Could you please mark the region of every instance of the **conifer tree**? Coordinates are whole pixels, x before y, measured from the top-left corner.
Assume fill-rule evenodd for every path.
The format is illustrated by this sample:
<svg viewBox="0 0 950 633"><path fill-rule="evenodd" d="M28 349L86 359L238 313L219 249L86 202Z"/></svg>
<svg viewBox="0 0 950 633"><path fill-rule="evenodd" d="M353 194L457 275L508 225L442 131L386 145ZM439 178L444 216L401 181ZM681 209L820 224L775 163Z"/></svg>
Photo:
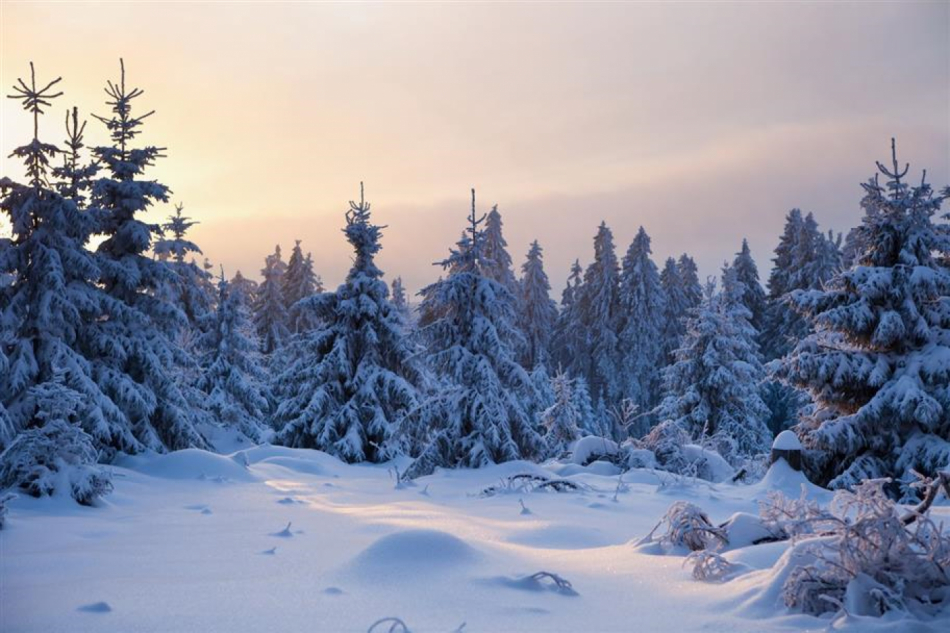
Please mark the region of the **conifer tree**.
<svg viewBox="0 0 950 633"><path fill-rule="evenodd" d="M245 304L250 307L254 305L257 295L258 285L256 281L244 277L239 269L229 283L229 288L231 292L242 292Z"/></svg>
<svg viewBox="0 0 950 633"><path fill-rule="evenodd" d="M210 319L212 323L199 343L203 350L202 373L198 386L208 397L207 407L218 424L235 429L253 441L260 441L264 435L263 421L267 418L269 406L265 388L266 378L258 358L259 344L253 331L245 295L241 289L233 286L226 281L222 270L218 285L217 307Z"/></svg>
<svg viewBox="0 0 950 633"><path fill-rule="evenodd" d="M652 409L659 399L660 381L659 370L663 364L662 319L666 301L657 268L650 257L651 253L650 238L641 226L623 259L623 268L619 286L620 325L619 338L623 376L623 397L642 410Z"/></svg>
<svg viewBox="0 0 950 633"><path fill-rule="evenodd" d="M177 306L183 311L189 327L196 336L201 334L202 324L207 322L214 308L214 296L209 292L210 278L209 273L197 265L194 260L186 261L188 255L201 254L200 248L186 237L187 233L197 222L183 215L183 204L177 204L174 212L162 226L162 236L156 240L153 251L156 256L170 267L174 273L163 287L161 294L165 300Z"/></svg>
<svg viewBox="0 0 950 633"><path fill-rule="evenodd" d="M147 253L160 233L160 227L142 221L139 216L156 203L167 202L169 189L158 181L146 179L146 172L162 154L164 148L148 145L136 148L135 144L145 120L155 112L133 115L133 102L144 93L141 89L126 87L124 63L120 60L120 80L115 83L109 81L106 88L111 114L105 117L96 116L108 129L113 144L94 147L92 151L104 174L92 182L89 215L98 219L97 230L105 236L95 252L100 284L108 295L107 318L94 320L90 325L93 332L87 348L101 387L126 418L137 439L146 447L159 450L207 446L195 425L194 412L174 377L181 355L171 340L186 323L182 311L167 301L159 291L162 286L174 282L174 272L166 263L149 257Z"/></svg>
<svg viewBox="0 0 950 633"><path fill-rule="evenodd" d="M548 457L556 457L568 450L572 443L580 437L579 420L580 416L574 400L572 380L563 372L559 372L551 380L551 388L554 400L553 404L541 413L541 421L545 431L544 440Z"/></svg>
<svg viewBox="0 0 950 633"><path fill-rule="evenodd" d="M581 326L586 335L583 352L578 360L578 374L584 376L591 390L591 394L595 402L603 401L616 402L621 398L622 388L617 330L619 322L619 266L614 248L612 232L603 221L594 240L595 261L585 270L579 309Z"/></svg>
<svg viewBox="0 0 950 633"><path fill-rule="evenodd" d="M401 276L396 276L391 283L391 300L396 310L400 312L404 321L409 325L411 321L411 312Z"/></svg>
<svg viewBox="0 0 950 633"><path fill-rule="evenodd" d="M501 216L495 204L486 217L482 258L485 275L503 285L511 296L513 301L517 302L518 296L518 286L513 269L512 259L507 250L508 245L503 235L503 224Z"/></svg>
<svg viewBox="0 0 950 633"><path fill-rule="evenodd" d="M312 259L309 252L305 257L300 246L300 239L296 241L281 281L281 288L283 296L283 303L288 311L288 328L291 333L298 333L304 330L315 326L312 316L297 306L298 302L313 295L323 288L313 270Z"/></svg>
<svg viewBox="0 0 950 633"><path fill-rule="evenodd" d="M749 311L751 315L749 322L756 332L757 337L763 331L766 315L766 296L759 280L758 270L750 250L747 239L743 238L741 250L735 255L732 267L735 271L738 280L743 286L742 302Z"/></svg>
<svg viewBox="0 0 950 633"><path fill-rule="evenodd" d="M495 265L484 258L486 234L482 227L486 217L476 215L473 189L469 228L449 257L440 264L447 273L446 277L423 289L420 327L428 342L429 367L444 381L417 412L408 420L404 432L412 444L422 447L418 457L406 474L411 477L429 474L437 467L477 467L510 460L537 458L543 451L543 441L529 410L535 395L529 376L514 357L524 340L515 325L516 316L510 291L490 275L486 267Z"/></svg>
<svg viewBox="0 0 950 633"><path fill-rule="evenodd" d="M686 330L686 321L689 310L693 308L688 303L686 293L676 260L670 256L665 262L664 267L660 274L660 282L665 299L662 321L662 332L661 336L663 352L662 359L663 367L675 361L674 355Z"/></svg>
<svg viewBox="0 0 950 633"><path fill-rule="evenodd" d="M386 460L394 453L393 435L407 413L416 407L420 389L424 387L422 369L416 362L416 349L405 334L406 327L401 314L389 300L387 286L375 262L383 227L371 223L370 204L364 200L362 184L359 203L350 202L344 232L355 253L354 261L345 282L333 293L316 294L300 302L313 312L322 324L319 329L302 333L289 344L290 361L277 380L274 397L279 404L276 414L279 442L288 446L323 450L350 462Z"/></svg>
<svg viewBox="0 0 950 633"><path fill-rule="evenodd" d="M744 290L734 270L727 266L723 272L723 290L717 293L712 282L707 285L703 302L687 322L687 332L682 345L676 354L676 362L664 371L666 395L658 410L661 419L674 421L696 441L709 442L732 464L737 465L748 457L767 452L771 436L765 424L768 410L758 393L758 383L764 375L755 347L753 330L749 324L750 314L742 301Z"/></svg>
<svg viewBox="0 0 950 633"><path fill-rule="evenodd" d="M950 462L950 308L950 272L938 259L950 251L950 237L945 224L935 224L933 218L950 189L936 196L924 177L916 187L906 183L909 166L900 168L892 140L892 168L877 163L878 171L889 180L882 186L877 177L864 184L864 217L852 241L861 247L851 268L836 275L821 289L795 290L789 298L792 304L814 330L781 363L777 374L793 386L807 390L815 404L796 429L806 448L811 450L812 475L819 484L848 489L865 479L887 477L908 478L912 469L930 476Z"/></svg>
<svg viewBox="0 0 950 633"><path fill-rule="evenodd" d="M575 376L587 368L581 357L584 352L586 339L581 326L581 308L583 269L576 259L571 268L570 276L562 293L560 309L555 322L551 345L553 357L560 367L568 368Z"/></svg>
<svg viewBox="0 0 950 633"><path fill-rule="evenodd" d="M520 281L519 326L526 340L526 344L522 354L522 365L527 368L533 368L539 364L550 365L550 346L551 336L557 316L557 308L550 296L550 283L543 267L543 250L535 239L530 248L522 268L523 275Z"/></svg>
<svg viewBox="0 0 950 633"><path fill-rule="evenodd" d="M262 352L267 355L273 354L283 343L289 335L288 325L289 319L288 311L284 299L282 284L284 275L286 271L286 265L281 258L281 248L277 245L274 253L265 257L265 265L261 272L263 280L258 286L253 311L254 323L260 339Z"/></svg>
<svg viewBox="0 0 950 633"><path fill-rule="evenodd" d="M688 309L692 309L699 306L703 298L703 287L699 280L697 266L692 258L684 252L680 257L677 263L677 269L679 273Z"/></svg>

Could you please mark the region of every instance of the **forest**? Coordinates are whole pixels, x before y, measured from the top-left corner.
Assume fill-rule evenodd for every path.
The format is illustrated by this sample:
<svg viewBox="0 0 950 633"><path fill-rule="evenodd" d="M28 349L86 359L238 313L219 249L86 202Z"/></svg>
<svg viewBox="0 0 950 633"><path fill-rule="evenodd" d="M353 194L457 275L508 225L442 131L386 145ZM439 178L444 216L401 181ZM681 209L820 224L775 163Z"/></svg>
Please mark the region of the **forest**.
<svg viewBox="0 0 950 633"><path fill-rule="evenodd" d="M616 244L609 225L591 226L593 252L552 283L544 267L544 247L534 240L523 257L511 255L499 209L471 190L471 208L456 210L461 237L432 269L432 283L408 297L400 278L376 266L387 233L401 230L374 221L370 184L354 181L354 199L341 207L344 239L352 249L352 268L338 288L326 288L300 240L268 251L259 276L226 270L208 261L188 231L199 221L149 172L166 149L140 141L152 112L121 64L117 79L106 82L105 114L88 117L76 108L64 109L57 80L30 69L9 94L32 120L33 135L11 154L24 163L23 182L0 178L0 207L8 233L0 238L0 526L20 496L66 498L97 513L118 485L116 474L131 462L198 450L219 455L298 449L345 470L348 464L380 465L397 487L418 487L447 471L496 470L516 463L542 480L508 479L529 513L527 483L533 491L548 475L536 475L545 463L616 469L614 500L643 471L668 480L753 489L769 481L773 440L789 430L802 444L802 471L809 485L853 509L896 539L921 525L941 485L950 488L950 225L941 206L950 188L933 189L924 171L899 162L897 142L883 138L881 163L870 156L860 224L842 235L823 229L814 214L797 208L785 211L785 224L769 263L753 261L749 244L737 226L735 243L723 245L724 264L716 277L702 278L690 254L654 261L650 236L643 226L628 247ZM864 611L917 611L946 599L950 581L938 562L950 562L950 542L941 529L905 545L908 557L927 551L936 566L924 579L888 568L893 583L862 567L841 580L830 566L820 582L812 565L785 584L785 606L820 616L836 604L858 609L845 588L851 581L876 584L881 606ZM639 547L684 546L693 552L694 576L726 576L734 566L712 545L730 529L713 526L703 511L683 500L666 514L668 537ZM834 534L858 524L789 496L758 520L794 543L797 534ZM86 146L86 124L103 126L111 142ZM172 209L163 224L149 224L142 215L154 209ZM883 569L904 553L873 563Z"/></svg>

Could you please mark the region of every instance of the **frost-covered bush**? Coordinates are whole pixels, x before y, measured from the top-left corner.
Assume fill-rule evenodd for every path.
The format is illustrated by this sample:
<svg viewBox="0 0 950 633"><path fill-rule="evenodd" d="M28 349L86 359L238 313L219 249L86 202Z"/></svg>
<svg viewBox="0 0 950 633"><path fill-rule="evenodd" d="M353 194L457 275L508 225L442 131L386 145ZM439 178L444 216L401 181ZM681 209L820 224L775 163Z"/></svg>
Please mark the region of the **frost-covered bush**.
<svg viewBox="0 0 950 633"><path fill-rule="evenodd" d="M692 551L685 559L684 564L693 564L692 575L694 579L707 582L719 582L725 580L734 571L736 566L731 563L721 555L713 551L705 550Z"/></svg>
<svg viewBox="0 0 950 633"><path fill-rule="evenodd" d="M667 420L660 423L656 426L645 436L637 442L638 447L652 451L660 468L676 473L684 472L689 463L683 454L682 447L690 442L690 437L680 426L671 420Z"/></svg>
<svg viewBox="0 0 950 633"><path fill-rule="evenodd" d="M817 615L842 608L852 615L879 616L891 611L905 611L918 615L932 615L950 600L950 537L928 517L926 509L901 517L898 508L885 492L886 478L859 483L854 492L838 491L829 507L830 516L821 520L823 537L804 540L796 546L806 560L813 561L794 568L783 585L783 598L788 607Z"/></svg>
<svg viewBox="0 0 950 633"><path fill-rule="evenodd" d="M693 552L702 550L713 549L727 543L727 539L723 530L713 525L704 511L694 504L683 501L677 501L670 507L657 528L665 526L666 530L660 539L661 544L671 547L685 547Z"/></svg>
<svg viewBox="0 0 950 633"><path fill-rule="evenodd" d="M643 438L631 442L626 454L627 466L631 468L640 467L654 467L681 476L716 482L728 480L734 476L735 471L716 450L691 443L689 436L681 426L674 421L668 420L657 425ZM645 466L651 461L643 451L649 451L655 458L651 466Z"/></svg>
<svg viewBox="0 0 950 633"><path fill-rule="evenodd" d="M35 497L67 492L80 504L89 505L112 490L111 476L96 465L98 453L94 446L92 438L77 426L60 419L53 419L40 427L24 430L0 456L0 488L16 487Z"/></svg>
<svg viewBox="0 0 950 633"><path fill-rule="evenodd" d="M835 518L829 511L821 507L816 501L807 499L807 490L803 485L800 498L795 499L787 497L779 491L768 491L765 501L759 501L760 515L763 525L777 538L782 540L819 533L830 528Z"/></svg>

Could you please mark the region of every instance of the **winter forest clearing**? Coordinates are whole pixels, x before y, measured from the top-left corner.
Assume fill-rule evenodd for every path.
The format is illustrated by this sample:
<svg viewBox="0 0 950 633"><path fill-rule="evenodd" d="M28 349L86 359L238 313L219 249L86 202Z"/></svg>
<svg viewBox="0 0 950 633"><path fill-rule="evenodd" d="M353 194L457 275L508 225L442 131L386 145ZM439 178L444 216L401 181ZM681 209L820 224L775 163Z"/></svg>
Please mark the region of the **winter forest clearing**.
<svg viewBox="0 0 950 633"><path fill-rule="evenodd" d="M338 216L344 229L324 236L349 248L348 270L337 288L325 287L301 241L266 256L259 277L213 265L192 238L197 224L155 172L169 158L151 134L152 107L121 59L92 115L63 105L63 80L28 61L8 92L26 135L8 152L20 169L0 180L0 631L493 631L765 630L942 631L950 629L950 235L944 183L933 187L924 166L907 164L897 139L883 139L862 183L844 183L862 216L847 232L822 229L814 212L788 209L767 271L762 274L741 226L717 275L704 275L689 252L655 262L651 235L640 225L627 248L619 248L607 220L591 221L593 240L555 293L540 240L531 240L522 264L514 263L501 211L471 188L467 208L449 210L461 235L432 269L430 282L410 296L400 276L381 269L383 248L400 231L399 218L376 210L362 181Z"/></svg>

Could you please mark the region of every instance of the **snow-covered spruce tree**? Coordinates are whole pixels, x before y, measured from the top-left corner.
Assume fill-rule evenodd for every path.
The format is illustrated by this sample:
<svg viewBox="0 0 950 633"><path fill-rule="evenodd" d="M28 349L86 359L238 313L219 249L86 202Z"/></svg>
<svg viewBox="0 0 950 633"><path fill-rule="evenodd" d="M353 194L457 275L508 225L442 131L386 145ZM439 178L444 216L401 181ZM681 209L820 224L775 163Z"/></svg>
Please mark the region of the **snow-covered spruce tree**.
<svg viewBox="0 0 950 633"><path fill-rule="evenodd" d="M134 452L142 447L128 418L107 393L112 376L98 371L89 352L94 351L95 333L89 325L103 319L110 301L98 285L99 273L93 254L84 246L96 228L95 217L76 206L86 193L78 183L76 191L67 191L73 182L67 179L51 188L48 183L49 162L60 150L38 139L39 116L57 94L53 89L59 79L37 89L32 63L30 83L19 80L15 96L33 116L33 140L12 153L25 162L28 184L16 183L7 178L0 179L0 208L9 220L13 239L0 240L0 275L9 276L10 282L0 286L0 347L6 350L0 373L0 405L8 413L0 429L0 448L10 445L14 435L24 429L39 429L52 413L43 409L51 400L38 398L44 384L57 379L62 389L80 394L76 419L98 447ZM71 144L79 152L78 131L81 127L68 129ZM66 190L68 198L55 189ZM66 169L72 164L67 156Z"/></svg>
<svg viewBox="0 0 950 633"><path fill-rule="evenodd" d="M174 280L174 271L164 262L146 255L160 231L158 226L144 223L137 217L156 202L167 202L169 189L158 181L144 179L145 172L162 154L163 149L155 146L133 147L144 122L153 112L137 116L132 114L132 102L144 92L139 88L126 88L124 64L120 59L121 76L117 83L108 82L106 88L112 113L107 117L96 117L105 124L110 133L112 145L93 147L93 153L106 174L93 181L90 213L99 219L98 230L105 236L96 253L101 285L108 295L107 317L90 323L93 333L87 350L94 364L93 372L103 390L125 415L136 438L146 447L158 450L208 446L195 426L194 412L175 378L178 351L171 341L185 321L181 310L164 300L158 292L161 286Z"/></svg>
<svg viewBox="0 0 950 633"><path fill-rule="evenodd" d="M476 467L517 459L535 459L543 453L543 440L529 411L535 395L529 376L514 357L524 340L516 327L512 296L505 286L486 274L484 257L485 233L481 227L485 218L476 215L473 189L469 228L449 257L439 264L447 271L447 277L423 289L420 328L428 343L429 366L442 381L422 406L406 420L404 434L423 449L406 474L411 477L426 475L438 467Z"/></svg>
<svg viewBox="0 0 950 633"><path fill-rule="evenodd" d="M830 234L824 236L818 229L818 225L811 213L803 216L800 210L792 209L786 216L785 228L775 251L774 265L768 281L768 304L764 328L760 336L762 352L766 360L773 360L789 353L795 344L810 333L811 328L807 321L789 305L788 296L794 290L820 289L840 268L839 236L837 240ZM769 425L773 432L779 432L796 423L800 411L808 402L807 395L773 379L765 386L765 398L771 412Z"/></svg>
<svg viewBox="0 0 950 633"><path fill-rule="evenodd" d="M246 278L239 269L229 282L229 287L231 291L241 292L244 296L243 300L249 308L254 305L257 294L258 284L256 281ZM253 313L252 315L252 324L253 322Z"/></svg>
<svg viewBox="0 0 950 633"><path fill-rule="evenodd" d="M289 319L287 328L294 334L316 326L311 315L296 305L301 300L323 291L322 284L313 271L312 256L308 253L305 257L300 246L300 240L296 240L282 279L283 304L287 307Z"/></svg>
<svg viewBox="0 0 950 633"><path fill-rule="evenodd" d="M790 301L815 330L781 361L777 374L794 386L808 391L816 405L795 429L811 454L812 478L833 488L850 488L866 479L885 477L905 478L912 469L931 476L950 462L950 282L950 272L936 257L950 252L950 235L943 224L935 225L933 218L950 189L936 196L924 179L915 187L904 180L910 166L900 170L892 140L893 167L877 166L889 181L883 186L875 179L863 185L865 214L856 236L863 249L852 268L833 277L822 290L793 291Z"/></svg>
<svg viewBox="0 0 950 633"><path fill-rule="evenodd" d="M553 359L559 366L565 368L576 376L581 375L586 368L581 356L585 349L586 338L581 325L581 306L583 275L583 269L576 259L571 268L570 276L562 293L560 308L555 322L551 345Z"/></svg>
<svg viewBox="0 0 950 633"><path fill-rule="evenodd" d="M286 265L281 258L281 248L277 245L274 253L265 257L265 265L261 272L263 280L258 286L253 307L253 318L261 343L261 349L264 354L270 355L278 349L289 335L288 325L289 319L287 307L284 301L282 282L286 269Z"/></svg>
<svg viewBox="0 0 950 633"><path fill-rule="evenodd" d="M581 376L573 378L572 396L575 408L578 414L577 423L582 435L588 435L605 436L605 431L604 426L595 414L592 401L587 384L583 377Z"/></svg>
<svg viewBox="0 0 950 633"><path fill-rule="evenodd" d="M759 382L765 375L756 350L754 329L749 325L749 312L742 302L743 289L733 268L726 266L723 271L723 290L717 293L712 282L707 285L703 301L687 324L687 332L682 345L676 354L676 362L663 372L666 395L659 409L659 419L675 421L696 441L710 442L731 464L738 465L744 458L768 452L771 435L764 424L769 412L759 394Z"/></svg>
<svg viewBox="0 0 950 633"><path fill-rule="evenodd" d="M572 380L563 372L559 372L551 380L551 386L554 396L554 403L541 413L541 422L545 430L544 441L548 456L555 457L567 451L571 444L580 437L579 420L580 416L574 400Z"/></svg>
<svg viewBox="0 0 950 633"><path fill-rule="evenodd" d="M595 403L605 401L609 403L618 402L621 397L623 386L619 353L619 340L617 334L620 308L619 297L619 266L615 252L611 230L602 221L594 240L595 259L586 269L579 302L581 331L585 332L584 348L579 355L576 374L585 376Z"/></svg>
<svg viewBox="0 0 950 633"><path fill-rule="evenodd" d="M550 345L551 337L557 315L557 308L550 296L550 283L543 267L543 250L535 239L530 248L522 268L523 275L520 281L519 324L526 341L521 360L524 367L533 368L539 364L551 365Z"/></svg>
<svg viewBox="0 0 950 633"><path fill-rule="evenodd" d="M703 288L698 276L698 268L693 258L684 253L678 258L677 266L686 300L686 305L689 310L698 307L702 300L703 296Z"/></svg>
<svg viewBox="0 0 950 633"><path fill-rule="evenodd" d="M266 377L259 361L259 344L252 328L245 293L239 288L235 288L224 279L223 269L218 284L219 291L216 310L210 318L209 328L200 341L200 346L204 352L202 358L202 373L197 386L208 396L206 406L217 424L235 429L256 443L263 439L264 431L263 421L267 420L269 405L265 388Z"/></svg>
<svg viewBox="0 0 950 633"><path fill-rule="evenodd" d="M763 330L766 316L766 296L759 279L758 269L752 256L747 239L743 238L741 250L736 254L732 265L738 280L744 287L741 299L751 316L749 322L756 331L757 335Z"/></svg>
<svg viewBox="0 0 950 633"><path fill-rule="evenodd" d="M407 324L411 324L412 315L407 296L403 284L401 276L397 276L392 280L390 294L392 303L395 309L400 312L403 319Z"/></svg>
<svg viewBox="0 0 950 633"><path fill-rule="evenodd" d="M658 403L661 384L660 370L663 365L663 313L666 301L657 268L650 257L651 253L650 238L641 226L624 257L619 289L620 320L619 339L623 384L623 397L642 410L650 410Z"/></svg>
<svg viewBox="0 0 950 633"><path fill-rule="evenodd" d="M288 363L276 380L275 400L279 403L275 418L280 443L288 446L323 450L350 462L387 460L393 454L392 436L406 414L416 407L424 379L421 367L415 360L417 350L406 335L406 327L401 314L389 300L387 286L374 260L381 247L380 240L383 227L371 223L370 204L364 200L362 183L359 203L350 202L344 232L355 253L354 261L346 280L334 293L316 294L300 302L320 320L321 328L297 335L288 346Z"/></svg>
<svg viewBox="0 0 950 633"><path fill-rule="evenodd" d="M501 216L496 205L494 205L486 218L484 233L484 241L482 256L484 274L488 277L503 285L516 302L518 298L518 285L513 269L512 259L507 250L507 243L502 232L503 224Z"/></svg>
<svg viewBox="0 0 950 633"><path fill-rule="evenodd" d="M214 296L210 291L211 275L192 260L187 262L188 255L201 254L200 248L186 237L187 233L197 222L183 215L183 204L176 204L175 211L162 226L162 236L156 240L153 249L154 254L171 268L174 274L164 289L165 299L179 307L184 313L192 334L196 339L201 333L202 324L208 322L208 317L214 309Z"/></svg>

